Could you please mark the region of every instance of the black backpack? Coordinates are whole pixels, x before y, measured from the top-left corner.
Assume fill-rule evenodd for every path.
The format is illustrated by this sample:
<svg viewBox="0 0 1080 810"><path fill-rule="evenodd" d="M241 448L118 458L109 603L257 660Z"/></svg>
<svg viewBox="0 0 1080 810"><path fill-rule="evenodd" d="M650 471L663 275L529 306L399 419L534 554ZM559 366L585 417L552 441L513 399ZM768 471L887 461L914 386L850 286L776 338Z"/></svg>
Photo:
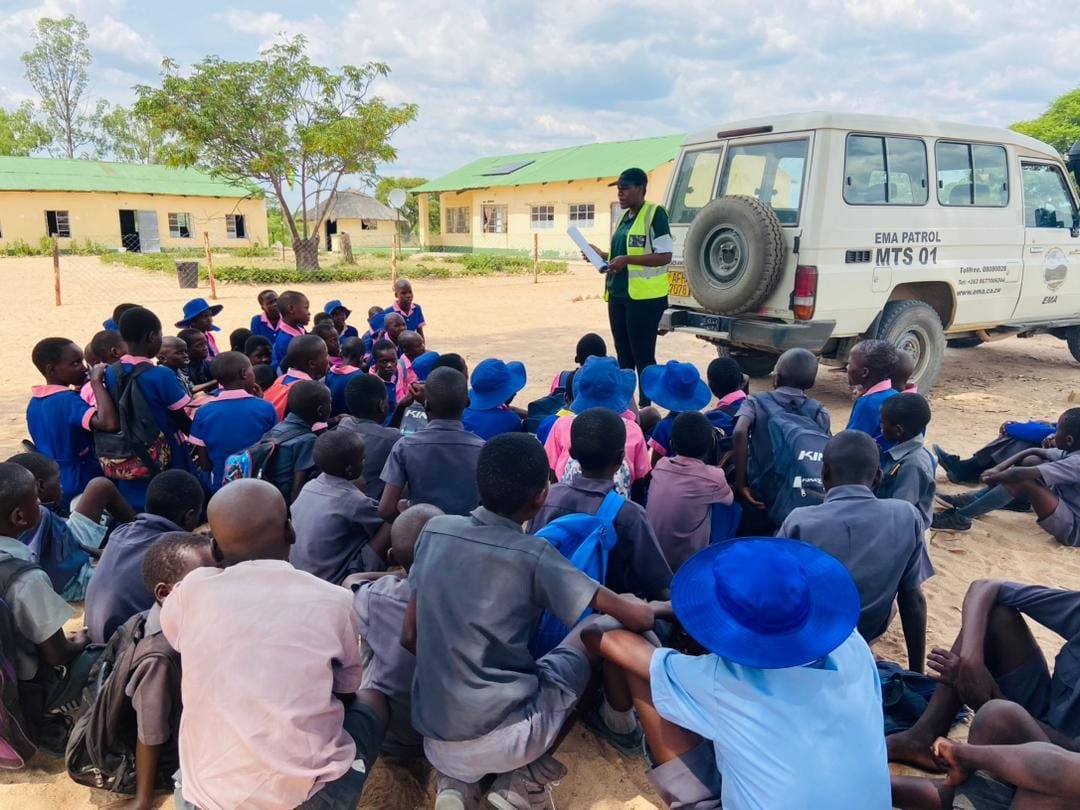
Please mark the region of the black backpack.
<svg viewBox="0 0 1080 810"><path fill-rule="evenodd" d="M112 433L94 430L95 450L105 476L115 480L146 480L169 466L171 449L167 438L161 430L140 388L135 382L141 375L156 366L147 362L137 364L127 373L120 361L110 366L115 381L108 391L116 404L120 425L119 431Z"/></svg>
<svg viewBox="0 0 1080 810"><path fill-rule="evenodd" d="M15 623L13 610L7 595L10 585L25 572L41 568L34 563L14 558L7 558L0 562L0 744L0 769L18 769L23 767L36 751L36 746L33 740L33 728L26 720L16 668L15 659L20 638Z"/></svg>
<svg viewBox="0 0 1080 810"><path fill-rule="evenodd" d="M308 427L296 427L289 430L284 430L275 436L273 427L259 441L245 449L230 455L225 460L223 472L223 484L246 478L263 479L275 484L277 453L278 447L286 442L310 432Z"/></svg>
<svg viewBox="0 0 1080 810"><path fill-rule="evenodd" d="M161 643L138 645L145 637L146 616L140 612L115 630L91 671L81 697L81 713L70 734L65 754L65 763L70 779L87 786L127 794L135 794L135 751L137 743L137 717L126 688L132 674L146 659L159 658L171 667L179 668L179 658L161 635ZM175 750L170 749L159 757L156 781L159 789L172 788L170 776L178 766Z"/></svg>

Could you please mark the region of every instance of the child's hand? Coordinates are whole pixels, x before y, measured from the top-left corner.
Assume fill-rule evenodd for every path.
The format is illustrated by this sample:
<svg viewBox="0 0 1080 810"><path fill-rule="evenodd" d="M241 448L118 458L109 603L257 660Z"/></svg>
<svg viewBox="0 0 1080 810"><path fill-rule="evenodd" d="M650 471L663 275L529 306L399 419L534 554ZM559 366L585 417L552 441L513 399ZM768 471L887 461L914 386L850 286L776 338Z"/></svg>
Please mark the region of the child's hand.
<svg viewBox="0 0 1080 810"><path fill-rule="evenodd" d="M1041 445L1043 449L1056 449L1056 434L1049 434L1043 441Z"/></svg>
<svg viewBox="0 0 1080 810"><path fill-rule="evenodd" d="M426 402L426 391L424 383L418 382L412 382L409 387L409 395L416 401L425 404Z"/></svg>
<svg viewBox="0 0 1080 810"><path fill-rule="evenodd" d="M738 491L741 498L749 505L756 509L763 510L766 508L765 504L755 498L749 486L742 486Z"/></svg>
<svg viewBox="0 0 1080 810"><path fill-rule="evenodd" d="M675 618L671 602L669 601L650 601L649 605L656 619L672 620Z"/></svg>
<svg viewBox="0 0 1080 810"><path fill-rule="evenodd" d="M90 381L95 382L103 382L105 377L105 373L108 367L105 363L98 363L91 368L89 376Z"/></svg>
<svg viewBox="0 0 1080 810"><path fill-rule="evenodd" d="M960 662L960 656L950 650L934 647L928 656L927 664L930 671L929 676L939 683L949 686L955 686Z"/></svg>

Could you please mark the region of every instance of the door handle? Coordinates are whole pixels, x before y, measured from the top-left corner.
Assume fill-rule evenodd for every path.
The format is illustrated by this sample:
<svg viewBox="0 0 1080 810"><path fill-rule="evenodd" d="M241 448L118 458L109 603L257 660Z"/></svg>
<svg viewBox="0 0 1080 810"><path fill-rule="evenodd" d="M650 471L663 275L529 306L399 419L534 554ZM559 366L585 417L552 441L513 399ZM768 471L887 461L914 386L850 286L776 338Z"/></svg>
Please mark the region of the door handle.
<svg viewBox="0 0 1080 810"><path fill-rule="evenodd" d="M1042 253L1044 248L1040 247L1030 247L1029 249L1029 253L1036 254Z"/></svg>

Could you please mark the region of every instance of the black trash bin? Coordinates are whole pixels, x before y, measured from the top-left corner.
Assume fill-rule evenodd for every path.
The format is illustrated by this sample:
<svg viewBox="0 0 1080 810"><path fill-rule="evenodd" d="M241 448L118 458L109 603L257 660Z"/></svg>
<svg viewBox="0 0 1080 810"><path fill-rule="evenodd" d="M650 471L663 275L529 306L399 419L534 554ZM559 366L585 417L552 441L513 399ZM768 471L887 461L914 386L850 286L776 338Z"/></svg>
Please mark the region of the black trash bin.
<svg viewBox="0 0 1080 810"><path fill-rule="evenodd" d="M194 261L176 261L176 265L179 287L183 289L194 289L198 287L198 262Z"/></svg>

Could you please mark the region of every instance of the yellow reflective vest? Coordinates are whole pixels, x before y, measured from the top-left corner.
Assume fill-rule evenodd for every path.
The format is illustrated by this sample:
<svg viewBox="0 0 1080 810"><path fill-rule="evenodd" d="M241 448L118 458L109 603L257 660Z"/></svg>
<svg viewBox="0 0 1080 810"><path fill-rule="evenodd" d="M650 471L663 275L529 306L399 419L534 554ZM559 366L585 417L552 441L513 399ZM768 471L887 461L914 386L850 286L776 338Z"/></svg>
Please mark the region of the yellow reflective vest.
<svg viewBox="0 0 1080 810"><path fill-rule="evenodd" d="M633 300L645 300L665 297L669 291L667 266L651 267L633 264L631 260L626 267L628 278L628 295ZM651 238L652 222L658 206L653 203L645 202L635 218L627 234L627 255L630 260L636 256L648 255L654 253ZM605 289L605 301L609 298Z"/></svg>

